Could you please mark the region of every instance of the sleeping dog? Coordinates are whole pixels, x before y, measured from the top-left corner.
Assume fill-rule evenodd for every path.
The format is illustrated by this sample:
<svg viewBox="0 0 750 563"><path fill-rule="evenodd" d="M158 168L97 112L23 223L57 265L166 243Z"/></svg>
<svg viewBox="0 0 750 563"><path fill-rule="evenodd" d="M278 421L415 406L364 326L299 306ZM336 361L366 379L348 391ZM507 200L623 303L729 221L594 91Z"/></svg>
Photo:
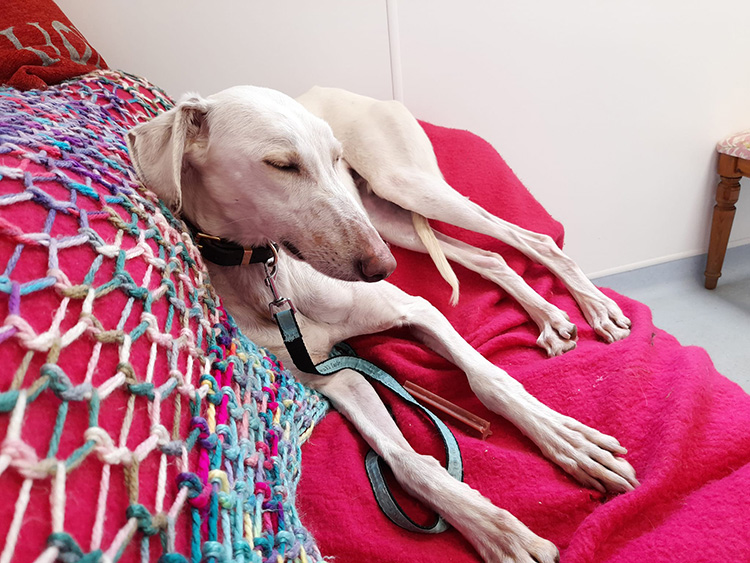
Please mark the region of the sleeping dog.
<svg viewBox="0 0 750 563"><path fill-rule="evenodd" d="M335 342L400 326L408 326L421 341L464 371L472 389L487 408L513 422L545 455L582 484L602 491L625 492L638 485L634 470L621 456L627 452L615 439L548 408L525 391L523 386L474 350L427 300L409 295L385 281L397 264L384 241L430 254L458 297L457 282L445 258L456 261L499 284L524 307L541 331L538 343L550 356L562 353L575 346L576 329L565 314L539 296L498 256L432 231L427 219L440 220L496 237L546 266L563 281L598 334L609 342L626 337L631 324L612 300L602 294L548 236L527 231L491 215L456 192L442 179L430 141L412 115L398 102L380 102L340 90L315 88L296 101L278 91L241 85L206 98L189 94L173 109L130 131L127 143L140 180L202 233L242 245L247 255L278 242L274 282L277 293L292 300L310 355L317 362L327 358ZM346 369L326 378L293 369L301 382L325 394L391 468L403 488L439 513L468 539L485 561L550 563L559 559L557 548L470 487L452 477L434 458L416 453L403 436L371 385L357 372ZM277 327L268 313L267 269L258 264L223 266L208 263L211 279L231 314L249 338L266 346L292 367Z"/></svg>

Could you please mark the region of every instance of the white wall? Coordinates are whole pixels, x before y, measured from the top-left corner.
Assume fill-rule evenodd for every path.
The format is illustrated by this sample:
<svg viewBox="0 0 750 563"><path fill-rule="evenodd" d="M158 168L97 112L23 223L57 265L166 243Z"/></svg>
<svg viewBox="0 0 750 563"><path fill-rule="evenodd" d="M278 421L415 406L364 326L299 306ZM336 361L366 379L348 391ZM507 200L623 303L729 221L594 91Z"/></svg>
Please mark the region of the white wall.
<svg viewBox="0 0 750 563"><path fill-rule="evenodd" d="M280 2L225 0L210 4L193 0L57 0L61 7L113 67L144 75L174 96L189 89L209 93L239 82L271 86L295 96L314 84L335 85L384 99L397 93L416 116L434 123L472 130L492 143L540 201L567 227L566 250L590 274L609 273L705 251L716 176L713 146L720 137L750 124L750 74L748 68L750 3L742 0L686 1L625 0L606 2L587 0L466 1L440 0L291 0ZM750 195L740 199L731 243L750 243Z"/></svg>
<svg viewBox="0 0 750 563"><path fill-rule="evenodd" d="M667 0L590 1L586 0L536 0L491 2L411 1L398 2L404 100L420 117L442 124L467 128L490 140L540 201L566 226L566 249L588 273L605 272L705 251L715 182L714 142L738 128L750 127L750 73L748 69L750 2L739 0L706 2ZM750 242L750 196L745 195L740 202L732 240Z"/></svg>
<svg viewBox="0 0 750 563"><path fill-rule="evenodd" d="M251 84L276 88L296 97L317 83L341 84L344 88L369 92L374 96L390 97L392 93L385 4L383 0L290 0L279 2L260 0L222 0L211 2L202 0L56 0L60 7L105 59L109 66L144 76L176 97L187 91L197 91L206 95L236 84Z"/></svg>

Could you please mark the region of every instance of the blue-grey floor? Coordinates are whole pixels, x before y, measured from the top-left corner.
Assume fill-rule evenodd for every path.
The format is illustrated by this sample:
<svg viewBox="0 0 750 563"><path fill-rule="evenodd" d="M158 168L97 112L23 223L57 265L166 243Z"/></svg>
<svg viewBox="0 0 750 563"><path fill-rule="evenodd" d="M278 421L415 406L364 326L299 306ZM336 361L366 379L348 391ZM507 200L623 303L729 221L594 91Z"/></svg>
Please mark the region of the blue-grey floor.
<svg viewBox="0 0 750 563"><path fill-rule="evenodd" d="M684 345L697 345L707 350L719 372L739 384L750 394L750 244L728 249L720 279L715 290L704 289L705 255L680 260L623 273L593 279L595 285L607 287L644 303L651 308L655 325L673 335Z"/></svg>

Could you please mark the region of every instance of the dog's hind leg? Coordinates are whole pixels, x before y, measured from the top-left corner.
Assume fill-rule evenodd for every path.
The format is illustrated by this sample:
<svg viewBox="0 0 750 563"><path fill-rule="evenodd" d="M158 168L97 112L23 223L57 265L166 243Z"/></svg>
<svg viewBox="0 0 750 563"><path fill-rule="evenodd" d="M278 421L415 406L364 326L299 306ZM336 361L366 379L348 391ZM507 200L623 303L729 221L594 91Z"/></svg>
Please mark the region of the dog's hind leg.
<svg viewBox="0 0 750 563"><path fill-rule="evenodd" d="M447 258L465 267L478 273L483 277L495 283L504 290L522 306L539 329L539 337L536 342L550 357L560 355L576 347L577 329L566 313L543 298L527 284L523 277L513 270L499 254L474 247L436 232L437 238Z"/></svg>
<svg viewBox="0 0 750 563"><path fill-rule="evenodd" d="M577 332L576 326L570 322L567 314L544 299L529 286L522 277L511 268L499 254L477 248L435 231L435 240L447 258L477 273L498 285L520 304L539 328L540 334L537 343L550 356L556 356L575 348ZM387 242L413 251L426 252L423 242L416 232L414 224L410 219L411 213L398 206L370 194L366 194L362 196L363 203L374 226Z"/></svg>
<svg viewBox="0 0 750 563"><path fill-rule="evenodd" d="M524 229L491 214L456 191L443 180L432 175L410 171L381 178L367 179L371 190L380 197L410 211L416 212L428 218L437 220L493 237L517 249L533 260L545 266L564 283L577 302L587 321L602 338L609 342L619 340L629 335L631 323L614 301L605 295L587 278L578 265L559 248L551 237Z"/></svg>
<svg viewBox="0 0 750 563"><path fill-rule="evenodd" d="M350 421L369 444L391 468L395 477L405 490L440 514L470 542L485 561L498 563L525 562L552 563L558 561L558 551L552 543L537 536L510 513L497 507L470 486L455 479L433 457L419 454L413 450L392 419L375 391L362 375L350 370L343 370L330 377L316 378L307 382L329 398L338 411Z"/></svg>
<svg viewBox="0 0 750 563"><path fill-rule="evenodd" d="M404 105L393 101L383 102L337 89L314 88L297 99L315 114L329 122L336 136L343 144L344 158L376 195L414 213L494 237L512 246L546 267L563 281L580 306L588 322L601 337L610 342L621 339L629 334L630 322L614 301L602 294L586 277L577 265L559 249L549 236L534 233L497 218L460 194L443 180L431 142L420 125Z"/></svg>

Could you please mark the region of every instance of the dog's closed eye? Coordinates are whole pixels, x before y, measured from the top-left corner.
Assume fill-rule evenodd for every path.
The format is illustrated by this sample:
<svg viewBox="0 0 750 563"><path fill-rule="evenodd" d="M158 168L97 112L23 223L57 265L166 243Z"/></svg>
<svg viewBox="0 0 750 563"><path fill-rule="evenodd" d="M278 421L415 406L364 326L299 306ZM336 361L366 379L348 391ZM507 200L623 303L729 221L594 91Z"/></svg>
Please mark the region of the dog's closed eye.
<svg viewBox="0 0 750 563"><path fill-rule="evenodd" d="M269 159L265 159L263 162L267 165L278 170L286 172L296 173L300 173L300 168L298 164L294 162L284 162L276 160Z"/></svg>

